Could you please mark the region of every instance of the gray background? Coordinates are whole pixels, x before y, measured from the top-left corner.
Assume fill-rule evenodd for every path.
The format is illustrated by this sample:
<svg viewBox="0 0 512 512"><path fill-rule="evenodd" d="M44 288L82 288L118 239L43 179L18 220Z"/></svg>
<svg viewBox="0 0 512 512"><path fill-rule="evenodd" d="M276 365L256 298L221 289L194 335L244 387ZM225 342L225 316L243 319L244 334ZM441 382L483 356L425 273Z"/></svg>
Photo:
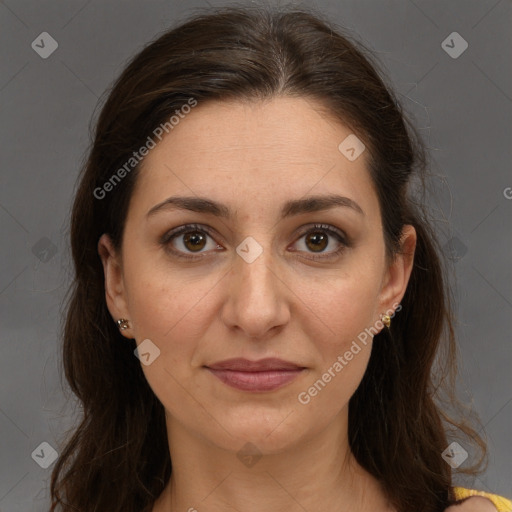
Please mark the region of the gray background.
<svg viewBox="0 0 512 512"><path fill-rule="evenodd" d="M2 51L0 83L1 150L0 229L1 234L0 301L1 340L0 365L0 512L46 511L48 507L48 484L53 465L43 470L30 456L43 441L56 448L58 440L73 423L73 406L65 403L61 386L58 348L63 297L69 283L70 270L67 231L73 187L89 142L89 124L99 98L131 56L160 31L207 3L167 1L0 1L0 40ZM512 176L510 172L512 88L511 77L511 0L413 0L360 1L325 0L311 3L372 48L382 62L407 111L413 115L431 150L435 197L431 204L446 251L450 251L457 279L458 333L461 357L460 397L479 413L489 442L490 464L485 476L465 482L476 488L512 497L512 433L511 336L512 329L511 244ZM56 51L44 60L30 45L43 32L47 32L59 43ZM442 48L442 42L456 30L470 45L458 58L453 58Z"/></svg>

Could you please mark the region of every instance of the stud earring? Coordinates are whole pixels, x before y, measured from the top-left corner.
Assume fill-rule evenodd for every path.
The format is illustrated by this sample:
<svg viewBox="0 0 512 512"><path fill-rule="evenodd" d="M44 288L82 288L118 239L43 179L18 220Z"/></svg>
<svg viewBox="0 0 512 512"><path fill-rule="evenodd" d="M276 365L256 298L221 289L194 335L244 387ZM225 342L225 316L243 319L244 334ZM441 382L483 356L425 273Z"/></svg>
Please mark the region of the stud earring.
<svg viewBox="0 0 512 512"><path fill-rule="evenodd" d="M386 327L389 328L391 323L391 317L388 315L383 315L381 318L381 320Z"/></svg>
<svg viewBox="0 0 512 512"><path fill-rule="evenodd" d="M120 330L124 330L128 328L129 328L129 324L128 320L124 319L121 319L117 320L117 325Z"/></svg>

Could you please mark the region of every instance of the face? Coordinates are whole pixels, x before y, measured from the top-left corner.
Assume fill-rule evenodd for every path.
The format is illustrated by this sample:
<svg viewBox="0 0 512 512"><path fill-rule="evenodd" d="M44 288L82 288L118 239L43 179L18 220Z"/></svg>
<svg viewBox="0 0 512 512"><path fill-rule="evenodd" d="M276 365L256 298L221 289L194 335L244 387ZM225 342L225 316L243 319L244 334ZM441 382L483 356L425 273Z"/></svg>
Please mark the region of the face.
<svg viewBox="0 0 512 512"><path fill-rule="evenodd" d="M415 242L414 228L406 226L402 243L406 253L386 267L383 235L378 200L370 179L366 150L357 159L348 160L337 147L352 130L327 116L310 100L283 97L266 102L212 102L198 105L146 156L130 202L121 251L117 254L105 234L98 245L105 269L107 305L114 319L129 318L130 327L122 333L135 340L150 363L141 365L149 384L166 409L169 423L179 424L192 435L229 450L251 441L264 453L274 453L310 439L324 429L347 418L348 402L362 380L371 351L372 335L382 329L381 315L395 310L405 292L411 269ZM208 367L233 357L255 361L274 357L294 364L302 370L265 372L256 377L232 371L212 372ZM215 202L218 212L203 203L168 201L183 196ZM310 197L345 197L323 204L304 201ZM230 384L221 379L231 377Z"/></svg>

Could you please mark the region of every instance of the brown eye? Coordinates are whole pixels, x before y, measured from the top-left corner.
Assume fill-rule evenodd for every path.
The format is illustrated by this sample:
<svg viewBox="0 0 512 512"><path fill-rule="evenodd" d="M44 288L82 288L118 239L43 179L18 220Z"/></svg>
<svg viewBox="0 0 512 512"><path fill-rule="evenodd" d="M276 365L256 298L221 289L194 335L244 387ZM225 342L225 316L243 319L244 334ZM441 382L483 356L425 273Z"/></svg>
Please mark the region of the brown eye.
<svg viewBox="0 0 512 512"><path fill-rule="evenodd" d="M220 245L216 243L208 227L190 224L182 226L171 231L163 235L160 240L161 245L168 251L179 258L202 258L210 255L213 251L223 249Z"/></svg>
<svg viewBox="0 0 512 512"><path fill-rule="evenodd" d="M186 233L183 238L183 243L186 248L194 252L203 249L206 244L206 238L202 232L196 231Z"/></svg>
<svg viewBox="0 0 512 512"><path fill-rule="evenodd" d="M315 224L308 230L303 231L301 236L296 244L302 245L306 248L294 248L293 252L304 253L303 258L313 260L323 261L325 262L339 258L342 252L347 248L351 247L352 245L348 237L341 231L333 226L322 224Z"/></svg>
<svg viewBox="0 0 512 512"><path fill-rule="evenodd" d="M307 234L305 244L311 249L315 252L321 252L327 247L328 243L328 236L323 233L319 231L314 231Z"/></svg>

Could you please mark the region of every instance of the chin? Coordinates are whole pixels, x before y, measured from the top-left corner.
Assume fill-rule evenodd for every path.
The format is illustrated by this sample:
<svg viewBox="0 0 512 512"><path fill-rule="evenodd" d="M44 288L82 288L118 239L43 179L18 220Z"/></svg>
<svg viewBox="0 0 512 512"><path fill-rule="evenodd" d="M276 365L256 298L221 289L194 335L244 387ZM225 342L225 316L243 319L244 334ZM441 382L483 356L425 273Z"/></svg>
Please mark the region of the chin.
<svg viewBox="0 0 512 512"><path fill-rule="evenodd" d="M279 414L263 416L260 412L253 412L252 417L248 417L241 420L230 422L226 420L219 419L219 423L224 426L229 435L223 430L225 434L221 442L218 438L216 442L226 449L238 451L248 443L255 446L261 453L266 455L275 454L285 451L300 442L301 434L297 427L296 420L294 425L292 420L294 414L285 415Z"/></svg>

